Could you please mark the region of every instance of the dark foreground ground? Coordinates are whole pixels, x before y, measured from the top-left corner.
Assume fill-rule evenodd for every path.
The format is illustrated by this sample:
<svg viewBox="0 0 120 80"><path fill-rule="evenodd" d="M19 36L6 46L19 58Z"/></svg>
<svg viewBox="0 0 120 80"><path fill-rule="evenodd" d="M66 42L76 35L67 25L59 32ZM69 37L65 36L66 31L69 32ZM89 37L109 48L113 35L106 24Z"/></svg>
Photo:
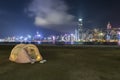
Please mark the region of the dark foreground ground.
<svg viewBox="0 0 120 80"><path fill-rule="evenodd" d="M5 46L0 46L0 80L120 80L120 48L103 48L89 47L85 48L79 47L64 47L60 46L56 47L48 46L38 46L40 51L43 56L47 61L46 63L42 64L41 64L38 62L34 64L19 64L11 62L8 60L10 53L10 52L13 47L13 46L8 45L10 46L3 45Z"/></svg>

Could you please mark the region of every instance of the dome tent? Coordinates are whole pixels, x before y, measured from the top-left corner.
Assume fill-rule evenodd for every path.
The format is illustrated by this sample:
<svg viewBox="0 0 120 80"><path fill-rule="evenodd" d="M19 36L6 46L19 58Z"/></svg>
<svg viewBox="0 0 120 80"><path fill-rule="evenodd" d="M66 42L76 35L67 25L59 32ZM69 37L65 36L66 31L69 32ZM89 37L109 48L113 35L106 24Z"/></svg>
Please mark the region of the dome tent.
<svg viewBox="0 0 120 80"><path fill-rule="evenodd" d="M40 54L39 50L35 45L31 44L19 44L15 46L12 50L10 55L9 60L17 63L34 63L34 62L43 60L42 56Z"/></svg>

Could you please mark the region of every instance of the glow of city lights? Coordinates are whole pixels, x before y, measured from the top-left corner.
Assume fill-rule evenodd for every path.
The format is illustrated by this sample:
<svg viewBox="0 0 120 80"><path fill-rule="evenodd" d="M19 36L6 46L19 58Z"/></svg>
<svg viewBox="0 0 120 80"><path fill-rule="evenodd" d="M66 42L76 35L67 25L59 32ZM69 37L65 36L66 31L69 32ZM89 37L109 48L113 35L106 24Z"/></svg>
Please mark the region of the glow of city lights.
<svg viewBox="0 0 120 80"><path fill-rule="evenodd" d="M120 41L118 41L118 45L120 46Z"/></svg>
<svg viewBox="0 0 120 80"><path fill-rule="evenodd" d="M23 39L23 36L20 36L20 39Z"/></svg>
<svg viewBox="0 0 120 80"><path fill-rule="evenodd" d="M36 36L41 37L40 33L39 35Z"/></svg>
<svg viewBox="0 0 120 80"><path fill-rule="evenodd" d="M28 39L29 38L24 38L24 41L27 41Z"/></svg>
<svg viewBox="0 0 120 80"><path fill-rule="evenodd" d="M36 33L39 34L38 30Z"/></svg>
<svg viewBox="0 0 120 80"><path fill-rule="evenodd" d="M77 20L81 22L83 20L80 18Z"/></svg>
<svg viewBox="0 0 120 80"><path fill-rule="evenodd" d="M30 35L28 35L28 38L32 38L32 36Z"/></svg>
<svg viewBox="0 0 120 80"><path fill-rule="evenodd" d="M120 32L117 33L120 35Z"/></svg>
<svg viewBox="0 0 120 80"><path fill-rule="evenodd" d="M105 34L101 33L98 35L102 36Z"/></svg>
<svg viewBox="0 0 120 80"><path fill-rule="evenodd" d="M70 34L72 36L75 34Z"/></svg>
<svg viewBox="0 0 120 80"><path fill-rule="evenodd" d="M41 41L36 42L39 44L41 44Z"/></svg>
<svg viewBox="0 0 120 80"><path fill-rule="evenodd" d="M55 36L52 36L53 40L55 40Z"/></svg>

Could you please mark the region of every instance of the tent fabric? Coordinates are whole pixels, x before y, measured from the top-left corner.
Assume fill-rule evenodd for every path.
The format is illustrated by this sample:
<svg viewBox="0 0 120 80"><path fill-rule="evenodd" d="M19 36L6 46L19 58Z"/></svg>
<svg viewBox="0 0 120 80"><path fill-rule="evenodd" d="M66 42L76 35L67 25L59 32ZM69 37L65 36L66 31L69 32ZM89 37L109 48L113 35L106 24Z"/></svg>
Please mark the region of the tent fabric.
<svg viewBox="0 0 120 80"><path fill-rule="evenodd" d="M17 63L30 63L34 61L34 62L39 61L41 61L43 59L39 51L39 50L35 45L31 44L19 44L15 46L12 50L10 55L9 60Z"/></svg>

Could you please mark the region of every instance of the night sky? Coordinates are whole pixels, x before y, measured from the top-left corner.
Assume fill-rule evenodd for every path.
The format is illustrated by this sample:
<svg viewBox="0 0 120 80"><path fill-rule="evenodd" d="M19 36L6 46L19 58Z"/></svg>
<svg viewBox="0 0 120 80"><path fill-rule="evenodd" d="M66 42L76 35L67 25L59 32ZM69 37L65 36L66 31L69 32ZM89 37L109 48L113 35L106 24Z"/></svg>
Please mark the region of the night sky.
<svg viewBox="0 0 120 80"><path fill-rule="evenodd" d="M60 1L62 0L56 0L56 2L55 2L52 0L44 0L44 1L40 0L0 0L0 36L9 36L13 35L15 36L17 35L32 34L38 31L42 34L46 35L49 34L53 34L59 32L73 32L77 25L76 23L78 18L83 18L83 23L85 28L97 28L95 27L102 28L106 28L107 23L110 21L113 26L116 27L120 27L120 4L119 6L120 1L118 0L66 0ZM52 16L52 18L55 18L56 20L51 19L50 20L49 14L42 12L43 13L41 16L41 10L37 11L39 9L39 7L44 7L40 9L48 9L48 11L46 10L47 13L51 12L50 13L51 15L55 14L56 16ZM63 7L57 7L60 8L55 11L54 8L49 9L45 6L48 5L54 5L55 8L56 6L55 4L58 4L62 2L65 2L60 5ZM55 12L59 10L62 12L59 14L57 12ZM43 1L45 5L41 5L41 4ZM40 21L45 21L42 23L42 26ZM38 1L39 1L37 4L35 3ZM32 5L30 4L34 3L34 5ZM49 2L45 2L45 1L48 1ZM66 16L66 18L63 17ZM37 7L38 9L35 8ZM68 8L66 9L63 8ZM47 14L47 18L46 17L46 16ZM46 6L48 7L50 6ZM36 11L34 11L35 9ZM44 15L45 13L46 15ZM55 17L57 16L57 18ZM46 24L45 22L46 20ZM46 26L47 24L47 28ZM53 13L54 12L56 13ZM61 17L58 17L59 16ZM41 19L42 17L42 20ZM59 19L60 18L62 19ZM66 19L67 18L69 19ZM64 20L66 21L63 21Z"/></svg>

